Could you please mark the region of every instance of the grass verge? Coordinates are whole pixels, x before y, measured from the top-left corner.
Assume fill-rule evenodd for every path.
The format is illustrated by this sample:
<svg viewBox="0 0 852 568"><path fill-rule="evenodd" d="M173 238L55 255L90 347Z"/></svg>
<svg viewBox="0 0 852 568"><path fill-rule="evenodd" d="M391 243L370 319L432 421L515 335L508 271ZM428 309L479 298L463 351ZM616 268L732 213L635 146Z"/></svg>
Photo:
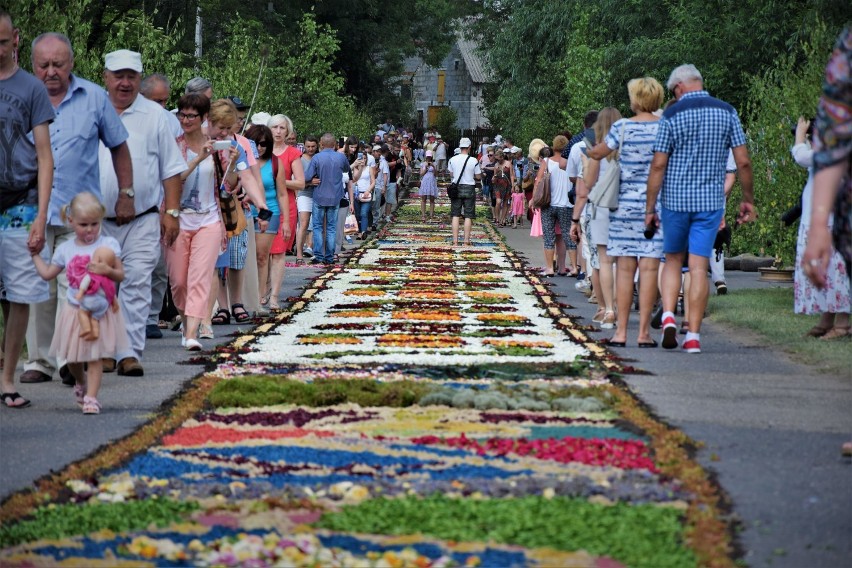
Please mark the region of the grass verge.
<svg viewBox="0 0 852 568"><path fill-rule="evenodd" d="M798 361L809 364L820 370L837 373L847 373L852 366L852 350L848 339L825 341L804 336L807 331L818 322L818 316L797 315L793 313L793 288L768 288L766 289L749 289L732 291L723 298L711 295L708 312L713 321L722 323L756 332L765 340L768 346L778 348L790 354Z"/></svg>

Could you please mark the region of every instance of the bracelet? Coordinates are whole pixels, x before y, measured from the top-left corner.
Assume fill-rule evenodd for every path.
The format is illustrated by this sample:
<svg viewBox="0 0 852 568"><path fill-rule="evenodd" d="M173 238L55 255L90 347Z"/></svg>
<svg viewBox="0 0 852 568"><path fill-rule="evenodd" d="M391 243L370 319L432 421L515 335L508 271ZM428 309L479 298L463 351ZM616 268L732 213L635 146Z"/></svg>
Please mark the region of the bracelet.
<svg viewBox="0 0 852 568"><path fill-rule="evenodd" d="M647 215L654 214L657 212L653 211L645 211L646 216Z"/></svg>
<svg viewBox="0 0 852 568"><path fill-rule="evenodd" d="M573 219L572 217L571 222L574 223L579 223L580 220L578 219Z"/></svg>
<svg viewBox="0 0 852 568"><path fill-rule="evenodd" d="M270 210L266 209L260 209L258 212L257 218L262 221L269 221L272 217L272 213Z"/></svg>

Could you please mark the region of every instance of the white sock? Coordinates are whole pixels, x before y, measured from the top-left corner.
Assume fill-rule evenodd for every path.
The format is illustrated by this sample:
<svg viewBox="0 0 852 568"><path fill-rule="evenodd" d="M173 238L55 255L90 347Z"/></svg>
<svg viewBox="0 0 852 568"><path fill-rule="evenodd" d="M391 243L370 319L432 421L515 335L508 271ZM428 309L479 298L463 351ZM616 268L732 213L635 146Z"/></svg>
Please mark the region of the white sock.
<svg viewBox="0 0 852 568"><path fill-rule="evenodd" d="M664 311L662 315L661 321L665 321L666 319L670 317L674 320L675 316L674 313L670 311Z"/></svg>
<svg viewBox="0 0 852 568"><path fill-rule="evenodd" d="M687 331L686 336L686 341L695 340L700 341L700 334Z"/></svg>

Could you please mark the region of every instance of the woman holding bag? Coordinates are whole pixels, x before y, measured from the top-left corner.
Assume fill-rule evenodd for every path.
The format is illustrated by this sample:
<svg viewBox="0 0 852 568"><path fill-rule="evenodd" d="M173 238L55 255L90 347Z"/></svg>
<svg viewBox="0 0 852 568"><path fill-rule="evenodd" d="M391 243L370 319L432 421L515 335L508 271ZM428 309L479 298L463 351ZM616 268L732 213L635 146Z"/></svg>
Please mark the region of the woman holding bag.
<svg viewBox="0 0 852 568"><path fill-rule="evenodd" d="M638 346L653 348L658 343L650 337L651 313L658 294L657 275L662 252L662 231L658 228L651 239L644 238L645 222L646 185L653 153L653 146L660 120L652 113L659 109L663 99L663 89L659 82L650 77L631 79L627 86L633 117L616 121L603 141L587 151L591 160L584 178L587 186L592 187L596 178L595 163L619 149L621 168L618 207L610 213L607 247L607 255L616 258L616 304L618 308L616 330L608 344L619 347L625 347L630 308L633 297L635 271L639 268L639 323Z"/></svg>

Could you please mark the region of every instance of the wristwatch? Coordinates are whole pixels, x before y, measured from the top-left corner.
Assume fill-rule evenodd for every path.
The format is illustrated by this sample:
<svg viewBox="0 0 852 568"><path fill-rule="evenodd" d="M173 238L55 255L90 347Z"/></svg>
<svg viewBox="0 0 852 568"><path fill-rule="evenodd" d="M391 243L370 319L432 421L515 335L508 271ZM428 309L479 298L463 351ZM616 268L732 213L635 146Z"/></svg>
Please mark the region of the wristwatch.
<svg viewBox="0 0 852 568"><path fill-rule="evenodd" d="M119 190L119 193L131 198L135 197L135 192L132 186L128 188L123 188Z"/></svg>
<svg viewBox="0 0 852 568"><path fill-rule="evenodd" d="M272 216L272 212L270 210L266 209L260 209L258 212L257 218L262 221L268 221L270 220Z"/></svg>
<svg viewBox="0 0 852 568"><path fill-rule="evenodd" d="M178 218L180 213L180 209L166 209L164 213L171 216L174 218Z"/></svg>

